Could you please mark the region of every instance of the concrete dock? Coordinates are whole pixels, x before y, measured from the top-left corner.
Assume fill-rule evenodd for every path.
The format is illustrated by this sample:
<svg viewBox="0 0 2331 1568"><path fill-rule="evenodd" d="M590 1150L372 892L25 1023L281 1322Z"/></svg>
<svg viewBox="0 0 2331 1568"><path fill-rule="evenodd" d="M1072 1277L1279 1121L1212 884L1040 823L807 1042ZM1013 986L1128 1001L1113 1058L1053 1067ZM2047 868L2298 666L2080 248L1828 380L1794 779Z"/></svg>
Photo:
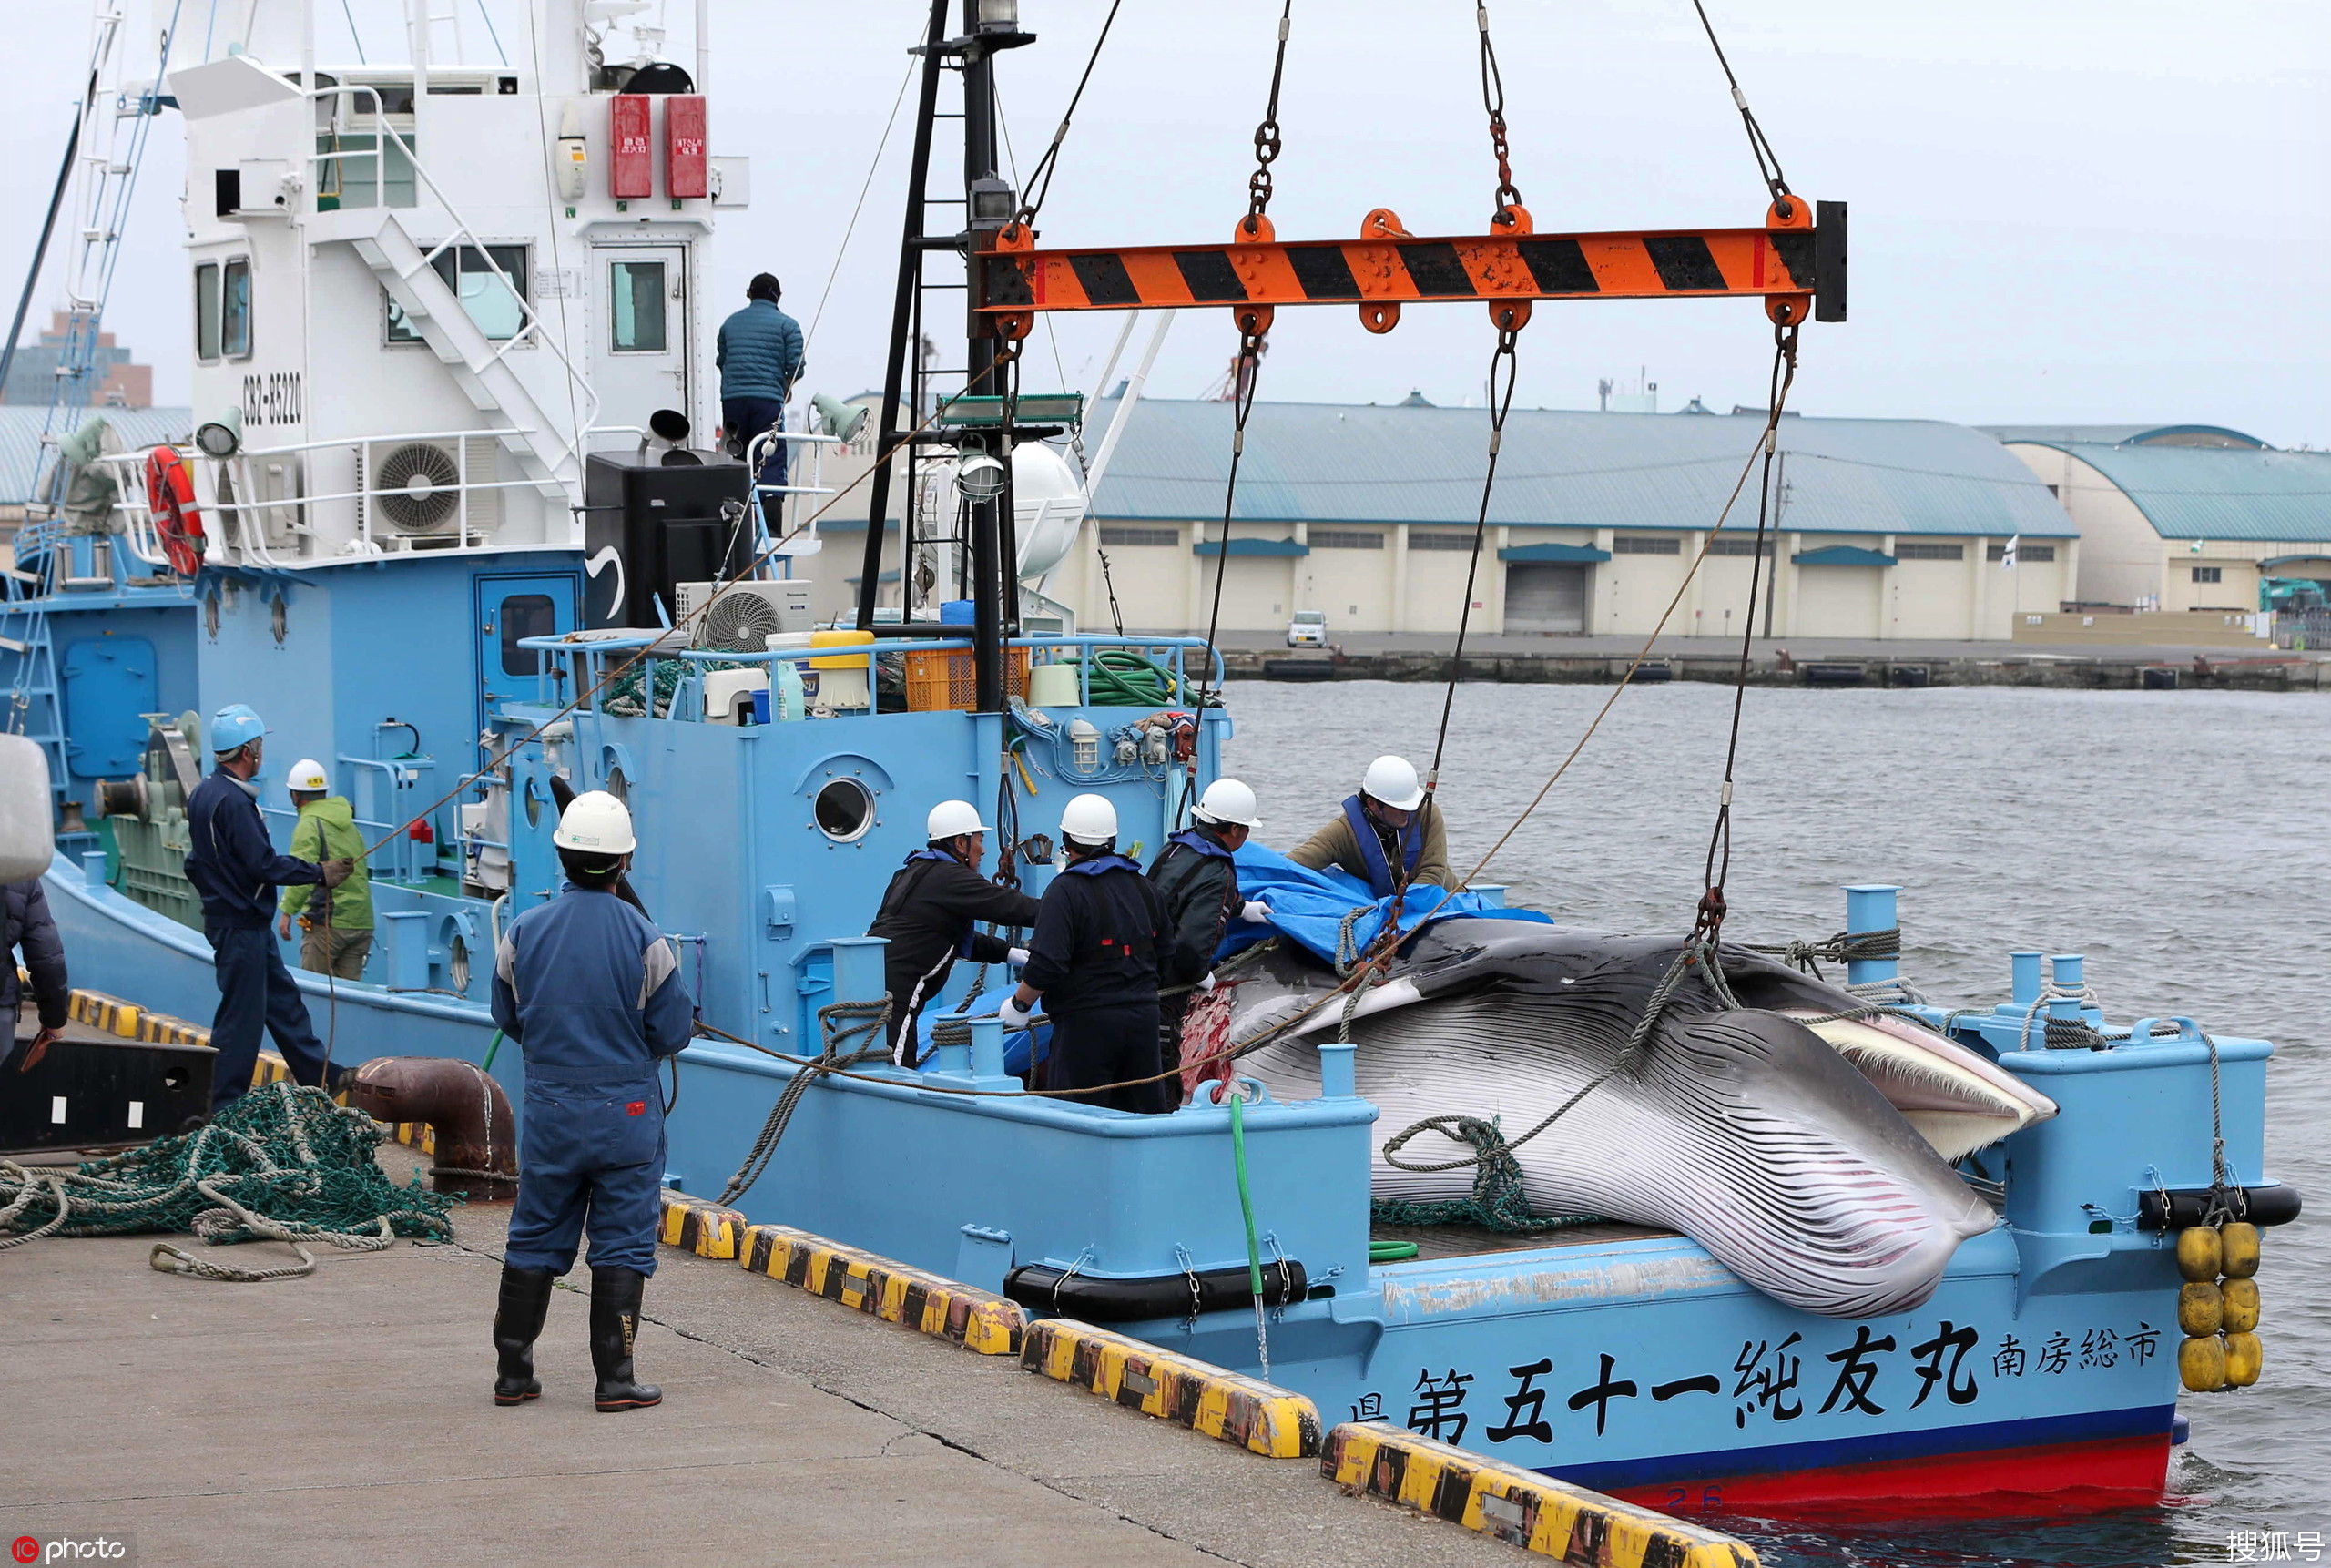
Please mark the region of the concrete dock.
<svg viewBox="0 0 2331 1568"><path fill-rule="evenodd" d="M67 1532L131 1539L139 1563L198 1565L462 1563L656 1565L802 1563L1110 1568L1201 1563L1418 1568L1529 1560L1492 1540L1339 1492L1310 1461L1267 1461L1023 1372L1011 1357L982 1357L719 1263L664 1248L639 1347L640 1374L666 1390L660 1409L604 1417L592 1410L584 1295L559 1291L537 1356L545 1395L516 1410L492 1405L489 1333L506 1207L457 1209L458 1242L356 1256L322 1249L312 1277L269 1285L228 1285L153 1272L146 1237L40 1241L0 1254L0 1405L9 1415L0 1470L0 1537ZM286 1249L260 1243L228 1250L239 1262L274 1264ZM382 1160L402 1182L415 1158L392 1144Z"/></svg>

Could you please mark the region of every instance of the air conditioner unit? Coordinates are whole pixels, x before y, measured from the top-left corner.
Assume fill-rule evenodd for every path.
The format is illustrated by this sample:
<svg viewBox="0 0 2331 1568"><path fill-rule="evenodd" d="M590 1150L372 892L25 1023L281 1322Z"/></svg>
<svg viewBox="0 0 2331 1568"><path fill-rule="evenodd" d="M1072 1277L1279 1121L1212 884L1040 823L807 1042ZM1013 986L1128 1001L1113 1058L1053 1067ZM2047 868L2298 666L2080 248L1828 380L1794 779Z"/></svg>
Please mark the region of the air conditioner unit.
<svg viewBox="0 0 2331 1568"><path fill-rule="evenodd" d="M773 582L675 583L673 613L677 628L685 632L697 648L730 652L763 652L769 636L784 633L805 633L812 629L811 583L795 579Z"/></svg>
<svg viewBox="0 0 2331 1568"><path fill-rule="evenodd" d="M467 531L473 535L494 532L502 522L502 490L489 487L499 480L500 440L483 433L453 440L399 442L380 439L359 450L357 474L366 520L376 540L392 536L449 542L461 533L463 518L463 495L467 488Z"/></svg>

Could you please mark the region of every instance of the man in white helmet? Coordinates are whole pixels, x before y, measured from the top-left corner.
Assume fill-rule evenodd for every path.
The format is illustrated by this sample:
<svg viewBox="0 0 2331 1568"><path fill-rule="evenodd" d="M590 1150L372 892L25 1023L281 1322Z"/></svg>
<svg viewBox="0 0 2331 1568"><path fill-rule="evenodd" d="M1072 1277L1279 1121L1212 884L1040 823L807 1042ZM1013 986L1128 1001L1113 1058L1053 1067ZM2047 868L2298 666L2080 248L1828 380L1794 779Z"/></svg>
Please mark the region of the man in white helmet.
<svg viewBox="0 0 2331 1568"><path fill-rule="evenodd" d="M673 945L643 913L615 891L636 846L629 811L616 796L596 790L576 795L562 813L553 840L568 881L559 896L519 913L498 945L491 1008L495 1023L524 1053L526 1077L517 1196L513 1210L493 1337L499 1359L494 1402L514 1407L540 1395L532 1359L556 1277L572 1269L587 1221L591 1270L589 1342L596 1377L595 1405L604 1413L660 1403L660 1390L635 1380L633 1353L645 1281L654 1271L666 1144L658 1066L689 1044L694 1013Z"/></svg>
<svg viewBox="0 0 2331 1568"><path fill-rule="evenodd" d="M1159 972L1168 935L1163 902L1137 863L1116 852L1117 814L1105 797L1085 793L1069 800L1060 823L1066 864L1045 890L1020 985L999 1011L1008 1028L1025 1028L1040 996L1051 1024L1051 1039L1035 1087L1061 1091L1099 1090L1102 1084L1122 1085L1080 1097L1125 1112L1161 1113L1173 1109L1180 1098L1162 1081L1159 1055Z"/></svg>
<svg viewBox="0 0 2331 1568"><path fill-rule="evenodd" d="M353 869L337 888L295 884L286 887L280 901L278 936L288 940L292 921L297 918L304 932L300 955L304 971L361 980L375 930L362 833L356 828L348 799L328 793L329 781L321 762L304 758L293 765L287 780L288 791L300 815L292 831L290 853L296 859L317 862L345 858Z"/></svg>
<svg viewBox="0 0 2331 1568"><path fill-rule="evenodd" d="M887 939L885 983L891 1002L891 1059L900 1065L914 1065L917 1016L924 1004L942 991L958 956L982 963L1025 963L1027 952L1000 937L974 929L980 921L1015 929L1034 925L1039 907L1037 900L981 875L987 828L971 802L952 799L937 803L926 816L927 846L910 854L891 881L868 934Z"/></svg>
<svg viewBox="0 0 2331 1568"><path fill-rule="evenodd" d="M1360 790L1342 802L1341 812L1288 854L1293 862L1318 871L1335 865L1368 883L1374 897L1384 900L1418 884L1451 888L1457 883L1449 863L1445 826L1437 805L1421 785L1414 766L1402 757L1387 755L1377 758L1366 770Z"/></svg>
<svg viewBox="0 0 2331 1568"><path fill-rule="evenodd" d="M1162 1067L1178 1066L1181 1023L1193 998L1212 989L1214 958L1231 919L1251 923L1267 922L1271 911L1265 903L1242 898L1234 855L1259 823L1254 791L1239 779L1223 778L1209 785L1194 809L1194 826L1174 835L1147 871L1165 906L1168 941L1162 973L1166 992L1160 997Z"/></svg>

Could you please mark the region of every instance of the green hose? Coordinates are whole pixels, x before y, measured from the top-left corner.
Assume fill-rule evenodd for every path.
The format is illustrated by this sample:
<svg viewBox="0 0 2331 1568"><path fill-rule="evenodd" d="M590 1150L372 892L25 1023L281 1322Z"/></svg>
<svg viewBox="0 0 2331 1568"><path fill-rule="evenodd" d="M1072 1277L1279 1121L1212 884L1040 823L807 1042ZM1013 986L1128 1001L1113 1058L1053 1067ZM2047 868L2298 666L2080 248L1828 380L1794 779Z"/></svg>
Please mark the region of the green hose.
<svg viewBox="0 0 2331 1568"><path fill-rule="evenodd" d="M1247 1251L1250 1291L1259 1311L1262 1304L1263 1288L1257 1228L1250 1189L1243 1126L1243 1098L1234 1085L1229 1092L1230 1121L1237 1188L1244 1219Z"/></svg>
<svg viewBox="0 0 2331 1568"><path fill-rule="evenodd" d="M1369 1245L1369 1260L1371 1264L1390 1263L1416 1258L1420 1249L1416 1242L1392 1241L1371 1241Z"/></svg>
<svg viewBox="0 0 2331 1568"><path fill-rule="evenodd" d="M1186 684L1176 677L1172 670L1146 654L1125 648L1099 648L1091 653L1088 664L1088 686L1091 705L1157 708L1192 703L1196 697L1186 694Z"/></svg>
<svg viewBox="0 0 2331 1568"><path fill-rule="evenodd" d="M503 1031L497 1028L494 1032L482 1063L482 1070L490 1074L500 1044L504 1037Z"/></svg>

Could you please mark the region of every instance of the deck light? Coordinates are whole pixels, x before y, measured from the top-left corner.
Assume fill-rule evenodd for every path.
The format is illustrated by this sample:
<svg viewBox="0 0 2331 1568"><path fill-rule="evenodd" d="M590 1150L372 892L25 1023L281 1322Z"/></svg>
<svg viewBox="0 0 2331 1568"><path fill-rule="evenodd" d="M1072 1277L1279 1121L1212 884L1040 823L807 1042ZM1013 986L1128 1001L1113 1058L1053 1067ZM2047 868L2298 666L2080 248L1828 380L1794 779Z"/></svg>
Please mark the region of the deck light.
<svg viewBox="0 0 2331 1568"><path fill-rule="evenodd" d="M198 426L194 436L195 443L204 454L214 459L224 459L236 455L241 445L243 419L240 407L231 407L221 415Z"/></svg>
<svg viewBox="0 0 2331 1568"><path fill-rule="evenodd" d="M965 457L957 473L957 486L964 497L974 502L992 501L1002 495L1005 486L1006 472L1003 463L995 457L985 453L978 453Z"/></svg>
<svg viewBox="0 0 2331 1568"><path fill-rule="evenodd" d="M976 0L977 30L982 33L1006 33L1018 31L1018 0Z"/></svg>

